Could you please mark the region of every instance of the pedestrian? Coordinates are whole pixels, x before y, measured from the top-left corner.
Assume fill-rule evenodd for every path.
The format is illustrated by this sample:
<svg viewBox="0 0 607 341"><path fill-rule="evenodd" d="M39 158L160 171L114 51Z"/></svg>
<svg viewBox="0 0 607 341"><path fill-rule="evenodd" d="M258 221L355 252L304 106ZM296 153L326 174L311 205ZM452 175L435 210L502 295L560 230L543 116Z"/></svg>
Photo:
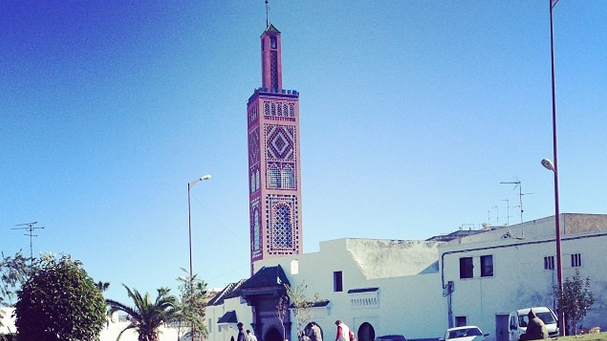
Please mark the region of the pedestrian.
<svg viewBox="0 0 607 341"><path fill-rule="evenodd" d="M322 341L322 335L321 331L319 327L315 322L311 322L310 327L310 335L309 333L310 339L312 341Z"/></svg>
<svg viewBox="0 0 607 341"><path fill-rule="evenodd" d="M520 336L521 340L531 340L548 339L549 335L546 327L544 323L531 309L528 314L528 321L526 333Z"/></svg>
<svg viewBox="0 0 607 341"><path fill-rule="evenodd" d="M248 341L257 341L257 339L256 337L253 333L252 334L250 330L246 330L247 338Z"/></svg>
<svg viewBox="0 0 607 341"><path fill-rule="evenodd" d="M340 320L337 320L335 323L337 327L337 330L336 341L350 341L350 330L348 326Z"/></svg>
<svg viewBox="0 0 607 341"><path fill-rule="evenodd" d="M237 340L235 341L247 341L247 338L245 333L243 329L243 324L242 322L238 322L237 326L238 328L238 333Z"/></svg>

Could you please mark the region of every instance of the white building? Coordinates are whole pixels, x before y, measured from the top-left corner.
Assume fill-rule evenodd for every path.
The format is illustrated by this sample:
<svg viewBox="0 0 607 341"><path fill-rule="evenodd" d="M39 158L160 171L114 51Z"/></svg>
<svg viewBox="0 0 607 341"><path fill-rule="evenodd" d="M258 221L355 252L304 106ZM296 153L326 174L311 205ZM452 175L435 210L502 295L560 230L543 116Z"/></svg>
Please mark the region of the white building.
<svg viewBox="0 0 607 341"><path fill-rule="evenodd" d="M452 241L441 248L441 284L453 283L453 291L450 295L452 316L455 324L476 324L498 341L507 340L507 319L509 312L519 308L535 306L545 306L556 309L553 289L557 284L555 266L556 266L555 225L554 217L549 217L513 226L497 228L493 230ZM607 215L563 214L560 219L563 279L571 278L578 269L582 278L590 277L593 292L598 300L582 323L584 327L600 326L604 331L607 326L604 316L607 311L607 274L601 270L607 247Z"/></svg>
<svg viewBox="0 0 607 341"><path fill-rule="evenodd" d="M507 315L511 310L532 306L555 307L552 288L556 284L555 267L555 237L554 216L522 224L505 227L493 227L480 231L459 231L459 237L449 241L407 241L391 240L343 239L321 242L318 252L254 262L255 275L248 280L225 290L226 299L212 301L207 310L209 341L227 341L236 336L236 328L224 328L216 322L230 311L237 312L233 322L242 321L247 329L253 330L260 341L273 341L282 336L275 317L276 303L282 283L288 282L292 288L305 282L307 296L312 297L316 293L328 303L311 309L312 318L321 328L325 338L333 339L335 331L334 320L341 319L354 330L360 341L368 341L383 334L403 334L409 339L438 339L449 325L476 324L489 334L489 339L498 341L507 340ZM605 316L607 299L607 276L600 265L605 257L607 242L607 215L563 214L561 218L563 278L571 277L579 269L582 278L591 277L593 291L598 300L589 314L582 322L584 327L598 326L605 330L607 321L600 317ZM286 322L285 338L295 340L297 331L293 318ZM277 272L273 283L267 272ZM284 269L284 279L277 274ZM263 285L257 277L265 277Z"/></svg>

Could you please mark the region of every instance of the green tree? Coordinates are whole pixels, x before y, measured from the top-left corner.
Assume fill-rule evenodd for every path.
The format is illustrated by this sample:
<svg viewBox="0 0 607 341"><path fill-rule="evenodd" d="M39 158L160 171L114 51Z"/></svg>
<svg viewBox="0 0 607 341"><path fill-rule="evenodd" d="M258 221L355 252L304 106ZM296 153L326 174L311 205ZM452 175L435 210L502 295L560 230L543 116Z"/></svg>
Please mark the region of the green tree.
<svg viewBox="0 0 607 341"><path fill-rule="evenodd" d="M292 312L296 324L298 340L305 334L305 329L312 320L312 315L310 309L318 303L325 301L319 298L319 294L315 293L312 298L307 297L305 292L308 286L303 282L294 288L284 283L285 294L279 298L278 303L276 307L277 311L277 317L283 327L283 334L285 331L284 323L286 322L290 312Z"/></svg>
<svg viewBox="0 0 607 341"><path fill-rule="evenodd" d="M283 334L283 338L286 339L290 337L286 333L285 322L287 322L289 317L289 307L290 303L288 294L285 293L279 298L276 307L276 314L277 318L280 322L282 328ZM288 291L289 286L286 284L284 284L285 289Z"/></svg>
<svg viewBox="0 0 607 341"><path fill-rule="evenodd" d="M15 294L16 289L25 282L30 267L27 264L28 259L24 257L20 251L14 255L16 256L5 256L3 252L1 255L2 259L0 261L0 306L5 306L10 305Z"/></svg>
<svg viewBox="0 0 607 341"><path fill-rule="evenodd" d="M95 283L96 287L102 292L106 292L110 285L110 283L108 282L99 281Z"/></svg>
<svg viewBox="0 0 607 341"><path fill-rule="evenodd" d="M16 305L16 315L17 341L43 340L48 341L86 341L98 339L99 334L105 323L105 303L100 291L96 287L93 281L82 267L81 262L73 260L65 255L58 259L53 255L46 255L33 263L31 275L21 288Z"/></svg>
<svg viewBox="0 0 607 341"><path fill-rule="evenodd" d="M571 329L570 329L576 336L578 333L578 324L587 314L589 309L595 302L595 298L590 289L590 278L581 279L579 271L578 269L572 278L566 278L564 282L562 291L557 287L555 287L558 299L558 304L559 310L563 312L565 316L565 321Z"/></svg>
<svg viewBox="0 0 607 341"><path fill-rule="evenodd" d="M320 298L318 293L314 293L312 298L307 297L305 292L307 288L307 285L304 280L301 284L294 288L287 285L287 292L295 320L297 329L297 334L300 339L305 334L305 329L312 320L311 308L315 306L319 302L324 302Z"/></svg>
<svg viewBox="0 0 607 341"><path fill-rule="evenodd" d="M180 293L178 304L178 332L181 336L181 329L183 327L187 335L191 335L193 330L194 339L200 339L206 337L207 333L205 325L205 310L208 300L207 289L207 285L204 281L197 278L197 274L190 277L188 273L188 276L182 276L178 278L179 284L178 288ZM187 272L183 267L182 271Z"/></svg>
<svg viewBox="0 0 607 341"><path fill-rule="evenodd" d="M128 315L130 322L118 335L117 340L119 340L123 333L128 330L133 330L138 333L138 341L158 341L159 328L161 325L170 323L174 321L178 318L177 301L176 297L169 294L170 289L166 288L157 289L158 294L154 302L152 300L149 293L142 295L135 289L131 289L127 286L123 284L129 296L132 299L133 307L107 298L106 302L109 307L108 316L116 312L121 311Z"/></svg>
<svg viewBox="0 0 607 341"><path fill-rule="evenodd" d="M25 258L20 251L13 256L6 256L2 252L0 262L0 307L12 306L12 301L16 294L16 291L25 281L30 268L27 264L28 258ZM0 341L15 340L15 334L11 333L9 334L0 334ZM3 311L0 309L0 320L4 317ZM0 326L3 326L1 322L0 321Z"/></svg>

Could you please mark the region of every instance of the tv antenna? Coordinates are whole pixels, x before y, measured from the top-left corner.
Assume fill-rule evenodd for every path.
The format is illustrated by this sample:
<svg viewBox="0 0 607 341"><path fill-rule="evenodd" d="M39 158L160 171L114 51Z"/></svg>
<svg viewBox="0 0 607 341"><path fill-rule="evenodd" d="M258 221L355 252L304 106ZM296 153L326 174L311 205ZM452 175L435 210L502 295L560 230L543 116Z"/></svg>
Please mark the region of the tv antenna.
<svg viewBox="0 0 607 341"><path fill-rule="evenodd" d="M528 194L534 194L532 193L523 193L522 190L522 182L518 180L516 181L504 181L499 183L505 185L510 184L514 185L513 190L517 188L519 189L519 205L520 209L521 223L523 223L523 211L524 213L522 199L523 195Z"/></svg>
<svg viewBox="0 0 607 341"><path fill-rule="evenodd" d="M11 228L13 230L24 230L28 233L23 234L26 236L29 236L30 242L30 259L33 260L33 237L37 237L37 235L33 233L35 232L33 231L40 229L44 229L44 227L42 226L34 226L39 222L35 221L37 222L32 222L14 225L17 227Z"/></svg>
<svg viewBox="0 0 607 341"><path fill-rule="evenodd" d="M506 226L509 226L510 210L509 199L504 199L501 201L506 201L507 203L507 209L506 222Z"/></svg>

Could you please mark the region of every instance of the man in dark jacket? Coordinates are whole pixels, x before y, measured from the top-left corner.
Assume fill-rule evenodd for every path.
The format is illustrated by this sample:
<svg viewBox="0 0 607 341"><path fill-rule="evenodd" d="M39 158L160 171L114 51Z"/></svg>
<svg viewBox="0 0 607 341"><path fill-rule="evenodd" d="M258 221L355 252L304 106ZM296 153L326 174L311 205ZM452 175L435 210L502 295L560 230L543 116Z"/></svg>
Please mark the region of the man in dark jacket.
<svg viewBox="0 0 607 341"><path fill-rule="evenodd" d="M237 326L238 328L238 332L237 341L247 341L247 338L245 333L243 329L243 324L242 322L238 322Z"/></svg>

